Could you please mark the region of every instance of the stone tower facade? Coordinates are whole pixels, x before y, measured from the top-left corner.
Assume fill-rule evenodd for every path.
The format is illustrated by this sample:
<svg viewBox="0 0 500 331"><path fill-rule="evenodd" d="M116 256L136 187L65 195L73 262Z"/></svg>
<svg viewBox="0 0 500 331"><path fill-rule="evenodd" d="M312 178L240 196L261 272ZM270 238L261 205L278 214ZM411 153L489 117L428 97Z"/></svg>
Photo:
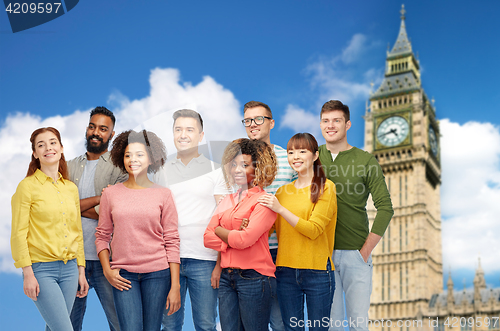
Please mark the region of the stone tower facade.
<svg viewBox="0 0 500 331"><path fill-rule="evenodd" d="M377 330L421 330L422 326L412 323L397 324L398 321L413 321L426 316L429 302L433 294L443 292L443 282L440 203L441 168L440 163L440 129L433 104L426 95L422 86L419 60L415 57L406 30L404 5L401 11L401 23L398 37L392 49L387 52L385 75L383 82L370 97L370 103L365 115L365 150L375 155L383 170L391 196L395 213L383 238L372 254L374 266L370 313L370 319L374 322L384 319L385 323L371 323L370 330ZM375 209L369 205L368 210L370 222L374 219Z"/></svg>

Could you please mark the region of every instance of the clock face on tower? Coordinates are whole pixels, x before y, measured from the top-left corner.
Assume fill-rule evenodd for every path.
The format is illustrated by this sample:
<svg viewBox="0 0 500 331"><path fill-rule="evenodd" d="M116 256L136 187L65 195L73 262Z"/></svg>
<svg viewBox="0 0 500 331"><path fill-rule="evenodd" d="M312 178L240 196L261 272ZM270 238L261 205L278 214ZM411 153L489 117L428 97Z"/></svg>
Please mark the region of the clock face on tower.
<svg viewBox="0 0 500 331"><path fill-rule="evenodd" d="M409 126L408 121L404 118L400 116L391 116L381 122L377 129L376 135L378 140L383 146L387 147L391 147L396 146L403 142L407 137L409 133Z"/></svg>
<svg viewBox="0 0 500 331"><path fill-rule="evenodd" d="M432 152L436 157L438 153L438 143L435 131L434 130L430 125L429 128L429 140L430 148Z"/></svg>

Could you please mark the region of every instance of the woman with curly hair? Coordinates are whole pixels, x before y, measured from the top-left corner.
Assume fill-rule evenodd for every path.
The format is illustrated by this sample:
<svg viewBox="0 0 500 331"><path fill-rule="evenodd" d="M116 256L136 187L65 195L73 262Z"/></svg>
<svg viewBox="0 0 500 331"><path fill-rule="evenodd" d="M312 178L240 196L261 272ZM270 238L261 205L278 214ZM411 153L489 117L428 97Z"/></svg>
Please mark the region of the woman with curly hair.
<svg viewBox="0 0 500 331"><path fill-rule="evenodd" d="M138 330L159 330L165 306L170 314L176 313L180 306L179 266L180 262L179 249L180 242L177 227L177 214L170 189L155 184L148 179L147 174L156 172L166 161L166 152L162 140L151 132L143 130L139 132L125 131L114 140L111 156L113 164L129 174L128 180L105 189L101 198L99 221L96 231L96 248L106 278L113 287L113 295L121 331ZM110 262L110 249L113 257Z"/></svg>
<svg viewBox="0 0 500 331"><path fill-rule="evenodd" d="M309 330L328 330L328 323L323 323L325 316L329 320L335 285L332 259L337 210L336 192L334 183L327 179L319 159L318 144L314 137L308 133L298 133L290 139L287 146L288 160L291 166L298 174L297 180L278 189L276 196L269 194L261 196L258 202L279 214L275 224L279 244L276 263L276 272L278 296L282 317L286 330L305 330L304 323L297 323L304 320L304 299L306 299L308 316L307 321L314 322L309 326Z"/></svg>
<svg viewBox="0 0 500 331"><path fill-rule="evenodd" d="M70 315L76 295L81 298L87 295L88 285L85 275L85 261L78 189L69 179L59 131L51 127L36 129L31 136L32 156L26 177L20 182L12 199L12 221L11 242L12 254L16 268L22 268L24 293L34 302L46 323L47 330L58 331L72 330Z"/></svg>
<svg viewBox="0 0 500 331"><path fill-rule="evenodd" d="M223 157L223 171L228 187L239 185L239 191L224 198L218 206L204 234L205 246L221 252L221 264L222 270L219 287L219 309L222 331L243 330L268 330L270 314L271 296L276 292L275 267L269 251L268 240L268 233L276 218L276 213L258 203L257 199L266 193L263 188L271 184L277 173L276 157L272 149L264 142L246 139L239 139L232 142L226 147ZM248 226L243 229L241 224L248 222Z"/></svg>

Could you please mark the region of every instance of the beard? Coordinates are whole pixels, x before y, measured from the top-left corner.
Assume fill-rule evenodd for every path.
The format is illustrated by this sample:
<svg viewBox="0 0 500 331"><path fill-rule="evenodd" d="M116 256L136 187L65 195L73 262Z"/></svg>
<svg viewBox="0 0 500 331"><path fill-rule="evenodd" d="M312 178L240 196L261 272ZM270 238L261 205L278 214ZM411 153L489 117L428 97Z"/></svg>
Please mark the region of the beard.
<svg viewBox="0 0 500 331"><path fill-rule="evenodd" d="M105 142L104 143L103 139L97 136L93 135L86 137L86 146L87 152L96 154L100 154L107 150L109 143L109 139ZM95 146L92 144L90 140L92 139L94 138L98 139L101 143L99 145Z"/></svg>

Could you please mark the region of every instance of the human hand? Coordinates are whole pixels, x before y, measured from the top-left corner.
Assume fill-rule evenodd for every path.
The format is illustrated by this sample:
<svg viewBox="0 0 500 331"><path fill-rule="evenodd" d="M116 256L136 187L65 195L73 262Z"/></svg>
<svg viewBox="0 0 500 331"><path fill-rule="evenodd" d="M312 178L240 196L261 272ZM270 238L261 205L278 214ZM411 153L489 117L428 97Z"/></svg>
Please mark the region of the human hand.
<svg viewBox="0 0 500 331"><path fill-rule="evenodd" d="M85 269L82 265L78 267L79 271L79 281L78 279L79 285L79 289L76 294L76 295L78 298L82 298L86 296L88 293L89 287L85 274Z"/></svg>
<svg viewBox="0 0 500 331"><path fill-rule="evenodd" d="M212 288L217 289L219 288L219 285L221 273L222 269L219 263L217 263L212 272L211 277L211 284Z"/></svg>
<svg viewBox="0 0 500 331"><path fill-rule="evenodd" d="M166 308L168 310L169 310L167 315L169 316L173 314L179 310L181 305L180 288L171 288L167 297Z"/></svg>
<svg viewBox="0 0 500 331"><path fill-rule="evenodd" d="M34 274L31 266L23 268L23 288L25 295L26 295L31 299L35 301L37 300L37 296L38 296L40 292L40 288L37 280Z"/></svg>
<svg viewBox="0 0 500 331"><path fill-rule="evenodd" d="M372 252L367 252L367 250L364 250L363 248L359 251L365 263L367 263L369 257L371 253Z"/></svg>
<svg viewBox="0 0 500 331"><path fill-rule="evenodd" d="M240 231L248 227L249 221L247 218L243 218L242 221L242 222L239 229Z"/></svg>
<svg viewBox="0 0 500 331"><path fill-rule="evenodd" d="M256 200L262 205L268 208L277 213L279 213L279 212L282 207L277 198L272 194L267 193Z"/></svg>
<svg viewBox="0 0 500 331"><path fill-rule="evenodd" d="M121 291L125 290L129 290L132 286L130 281L122 277L119 273L121 269L116 268L118 269L109 269L109 271L105 271L104 274L106 278L111 285L117 289Z"/></svg>
<svg viewBox="0 0 500 331"><path fill-rule="evenodd" d="M102 195L105 189L113 185L109 184L107 186L102 189L101 194ZM99 196L99 200L100 202L100 198Z"/></svg>

